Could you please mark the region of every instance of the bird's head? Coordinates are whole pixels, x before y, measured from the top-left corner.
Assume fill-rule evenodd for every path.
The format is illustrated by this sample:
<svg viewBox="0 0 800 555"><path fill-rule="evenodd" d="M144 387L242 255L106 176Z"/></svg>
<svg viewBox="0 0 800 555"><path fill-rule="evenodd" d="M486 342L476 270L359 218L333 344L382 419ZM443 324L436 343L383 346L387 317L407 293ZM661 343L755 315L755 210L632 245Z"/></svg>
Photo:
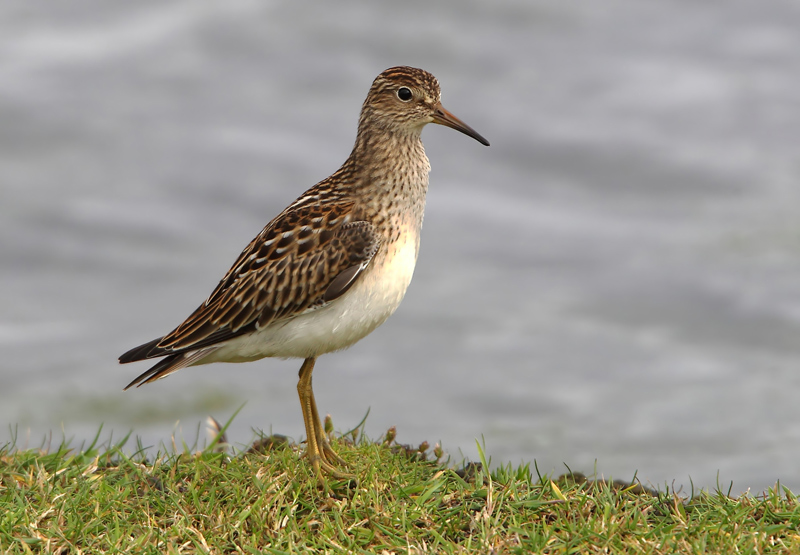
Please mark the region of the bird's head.
<svg viewBox="0 0 800 555"><path fill-rule="evenodd" d="M436 78L425 70L404 66L398 66L383 71L374 81L362 108L361 117L361 126L372 125L399 132L419 136L423 127L429 123L435 123L453 128L488 146L489 142L473 129L444 108L441 103L441 90Z"/></svg>

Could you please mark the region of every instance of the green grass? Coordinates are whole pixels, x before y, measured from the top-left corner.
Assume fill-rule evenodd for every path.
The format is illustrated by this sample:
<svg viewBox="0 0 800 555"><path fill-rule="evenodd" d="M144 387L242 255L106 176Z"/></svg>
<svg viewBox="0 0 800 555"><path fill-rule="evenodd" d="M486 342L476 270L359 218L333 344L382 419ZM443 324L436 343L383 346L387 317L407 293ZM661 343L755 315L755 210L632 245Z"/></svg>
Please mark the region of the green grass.
<svg viewBox="0 0 800 555"><path fill-rule="evenodd" d="M300 454L302 447L279 441L261 441L256 450L231 456L226 445L217 444L197 453L187 449L146 457L143 453L125 454L123 443L73 450L64 445L53 451L0 449L0 553L304 553L308 552L351 553L800 553L800 507L793 493L777 488L757 497L702 493L691 499L638 486L587 480L577 475L553 479L532 475L528 467L501 466L489 474L485 462L457 471L424 455L430 450L397 446L391 433L381 441L335 439L334 446L359 477L358 483L328 480L327 487L319 483Z"/></svg>

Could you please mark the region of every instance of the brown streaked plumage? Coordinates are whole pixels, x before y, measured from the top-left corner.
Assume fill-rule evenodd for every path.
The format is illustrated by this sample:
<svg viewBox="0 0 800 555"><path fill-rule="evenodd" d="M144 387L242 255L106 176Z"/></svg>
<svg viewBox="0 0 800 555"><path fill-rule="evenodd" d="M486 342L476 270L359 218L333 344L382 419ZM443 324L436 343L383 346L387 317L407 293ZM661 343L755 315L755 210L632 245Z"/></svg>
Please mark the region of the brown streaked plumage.
<svg viewBox="0 0 800 555"><path fill-rule="evenodd" d="M132 381L125 389L157 380L187 366L217 362L240 362L269 357L303 357L298 388L307 436L307 456L318 475L323 471L338 477L352 477L332 466L343 462L329 445L320 422L310 379L317 356L348 347L370 333L396 310L411 279L418 249L430 167L419 136L428 122L449 126L489 146L487 140L441 107L439 83L431 74L417 68L393 67L376 77L362 107L354 150L339 170L307 191L268 224L245 249L205 302L171 333L122 354L120 364L161 357L158 363Z"/></svg>

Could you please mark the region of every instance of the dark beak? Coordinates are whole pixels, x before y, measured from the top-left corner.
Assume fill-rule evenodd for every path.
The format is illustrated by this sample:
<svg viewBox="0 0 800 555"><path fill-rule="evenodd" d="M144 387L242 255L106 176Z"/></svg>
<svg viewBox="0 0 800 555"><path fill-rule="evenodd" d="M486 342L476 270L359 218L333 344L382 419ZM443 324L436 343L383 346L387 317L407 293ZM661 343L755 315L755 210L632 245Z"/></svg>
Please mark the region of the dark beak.
<svg viewBox="0 0 800 555"><path fill-rule="evenodd" d="M486 139L473 129L444 108L439 104L435 109L432 122L452 128L465 134L473 138L484 145L489 147L490 143Z"/></svg>

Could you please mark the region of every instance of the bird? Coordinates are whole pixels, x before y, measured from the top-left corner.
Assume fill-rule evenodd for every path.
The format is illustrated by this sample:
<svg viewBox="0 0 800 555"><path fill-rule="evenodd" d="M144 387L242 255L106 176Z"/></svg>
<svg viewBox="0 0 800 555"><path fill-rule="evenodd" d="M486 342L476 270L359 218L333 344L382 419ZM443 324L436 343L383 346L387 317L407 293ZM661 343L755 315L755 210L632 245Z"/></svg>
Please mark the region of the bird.
<svg viewBox="0 0 800 555"><path fill-rule="evenodd" d="M124 390L160 379L186 367L217 362L245 362L270 357L303 359L297 386L306 434L305 456L318 478L324 481L324 473L340 480L355 476L339 468L348 466L332 448L320 420L312 386L312 373L318 356L349 347L375 330L398 308L411 281L418 255L430 167L421 139L421 131L429 122L450 127L489 147L489 141L442 106L439 81L427 71L402 65L384 70L374 79L360 112L355 143L350 155L336 172L307 190L264 227L242 252L206 300L189 317L168 334L131 349L119 357L120 364L158 358L162 359L129 383Z"/></svg>

